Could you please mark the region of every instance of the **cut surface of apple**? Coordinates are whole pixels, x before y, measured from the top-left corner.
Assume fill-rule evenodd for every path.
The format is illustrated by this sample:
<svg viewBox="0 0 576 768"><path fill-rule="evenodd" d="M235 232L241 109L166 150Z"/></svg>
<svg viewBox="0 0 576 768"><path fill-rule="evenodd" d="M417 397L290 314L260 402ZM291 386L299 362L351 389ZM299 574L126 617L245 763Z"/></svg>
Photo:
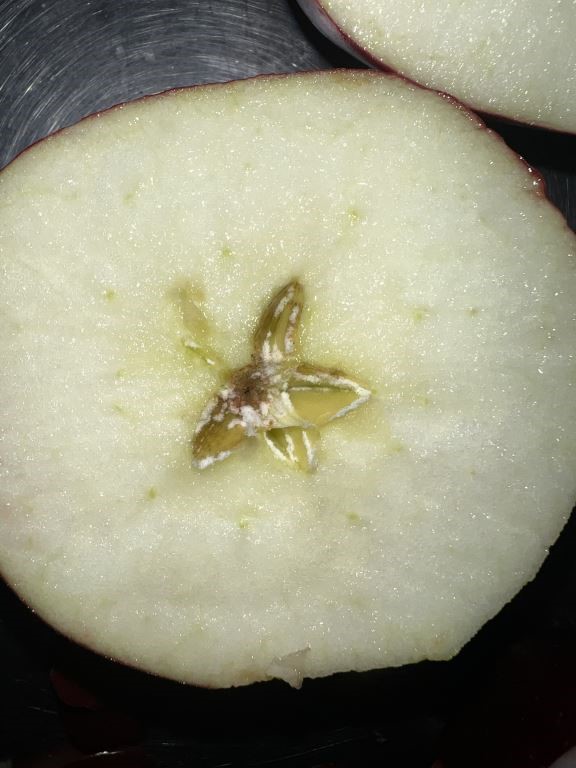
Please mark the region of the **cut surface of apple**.
<svg viewBox="0 0 576 768"><path fill-rule="evenodd" d="M517 121L568 132L576 132L576 11L573 0L455 0L446 3L440 0L299 0L300 5L320 30L334 41L371 64L391 69L424 86L448 93L477 110Z"/></svg>
<svg viewBox="0 0 576 768"><path fill-rule="evenodd" d="M105 655L170 678L208 686L241 685L277 677L297 685L305 678L451 657L534 576L569 515L576 496L575 237L545 198L537 177L472 115L443 97L373 71L276 77L170 92L97 115L32 147L0 174L1 418L0 572L29 605L59 630ZM265 436L245 422L242 442L201 432L207 404L232 382L247 381L245 366L276 358L274 348L294 356L297 396L292 397L301 422L278 420ZM309 447L299 428L316 427L314 471L302 471ZM326 414L305 393L313 386L329 391ZM194 435L203 459L231 449L225 460L193 462ZM234 411L237 429L246 413Z"/></svg>

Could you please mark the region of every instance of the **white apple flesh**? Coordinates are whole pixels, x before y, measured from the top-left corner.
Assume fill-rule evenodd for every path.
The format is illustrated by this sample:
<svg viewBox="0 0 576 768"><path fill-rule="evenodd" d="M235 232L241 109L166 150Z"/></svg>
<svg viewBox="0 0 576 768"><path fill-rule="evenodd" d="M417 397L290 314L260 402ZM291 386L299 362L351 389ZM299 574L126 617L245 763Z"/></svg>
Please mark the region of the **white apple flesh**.
<svg viewBox="0 0 576 768"><path fill-rule="evenodd" d="M576 132L576 9L572 0L454 0L447 2L440 0L297 0L302 8L318 28L333 41L365 62L396 72L424 86L448 93L478 111L516 121L567 132Z"/></svg>
<svg viewBox="0 0 576 768"><path fill-rule="evenodd" d="M451 657L534 576L566 521L576 497L575 237L545 198L538 178L470 113L438 95L381 74L339 72L268 78L178 91L116 108L47 139L20 156L0 176L1 327L1 573L29 605L63 633L107 656L169 678L207 686L234 686L277 677L297 686L305 678ZM316 473L298 472L276 460L259 439L250 439L229 458L201 471L192 465L191 440L205 405L222 383L216 368L186 343L192 322L182 301L195 302L211 352L231 370L250 361L251 335L272 293L296 277L306 293L300 334L302 359L342 369L372 390L367 404L322 429Z"/></svg>

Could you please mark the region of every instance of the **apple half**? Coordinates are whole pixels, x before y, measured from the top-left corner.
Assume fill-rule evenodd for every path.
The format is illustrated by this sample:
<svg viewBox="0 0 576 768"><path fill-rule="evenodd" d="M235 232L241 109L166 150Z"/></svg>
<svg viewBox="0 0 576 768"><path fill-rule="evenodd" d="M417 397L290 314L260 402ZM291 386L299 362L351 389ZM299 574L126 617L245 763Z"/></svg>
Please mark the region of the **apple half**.
<svg viewBox="0 0 576 768"><path fill-rule="evenodd" d="M576 500L576 240L546 197L537 176L472 114L439 95L377 72L339 72L274 77L180 90L111 109L34 145L0 174L1 430L0 571L22 599L57 629L98 652L159 675L204 686L227 687L280 677L296 686L305 678L451 657L536 574ZM313 435L314 462L300 462L294 435ZM316 387L332 417L321 420L308 390ZM274 419L259 386L280 392ZM225 413L228 428L245 430L238 442L220 428Z"/></svg>
<svg viewBox="0 0 576 768"><path fill-rule="evenodd" d="M452 0L298 0L300 6L318 28L334 42L367 63L396 72L424 86L448 93L476 110L516 121L567 132L576 132L576 11L572 0Z"/></svg>

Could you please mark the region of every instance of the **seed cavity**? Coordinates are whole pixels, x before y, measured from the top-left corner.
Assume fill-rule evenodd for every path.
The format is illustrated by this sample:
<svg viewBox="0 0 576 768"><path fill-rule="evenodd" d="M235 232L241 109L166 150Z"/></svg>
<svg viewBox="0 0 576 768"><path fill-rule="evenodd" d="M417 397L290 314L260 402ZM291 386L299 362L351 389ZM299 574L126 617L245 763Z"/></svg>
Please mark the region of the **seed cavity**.
<svg viewBox="0 0 576 768"><path fill-rule="evenodd" d="M211 331L210 324L202 306L204 298L203 292L190 282L186 281L172 288L168 294L180 315L183 329L179 339L186 350L201 360L207 365L215 367L219 365L219 358L208 342Z"/></svg>
<svg viewBox="0 0 576 768"><path fill-rule="evenodd" d="M370 391L340 371L299 362L296 358L297 335L304 302L304 289L298 281L292 281L283 287L265 307L253 336L253 353L249 364L232 372L226 383L208 404L198 420L192 444L193 464L201 470L229 457L246 439L260 436L275 458L295 469L311 473L317 466L315 446L319 438L319 428L359 407L370 399Z"/></svg>
<svg viewBox="0 0 576 768"><path fill-rule="evenodd" d="M295 468L308 472L313 471L316 467L314 444L317 438L317 430L309 430L295 427L272 429L264 432L264 439L275 457Z"/></svg>

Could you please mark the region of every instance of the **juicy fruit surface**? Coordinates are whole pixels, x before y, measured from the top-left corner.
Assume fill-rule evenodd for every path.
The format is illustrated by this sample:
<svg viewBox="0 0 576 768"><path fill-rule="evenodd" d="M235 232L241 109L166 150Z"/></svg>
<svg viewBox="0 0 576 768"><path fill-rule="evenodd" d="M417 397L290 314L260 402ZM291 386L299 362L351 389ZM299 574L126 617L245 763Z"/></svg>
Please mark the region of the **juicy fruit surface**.
<svg viewBox="0 0 576 768"><path fill-rule="evenodd" d="M320 0L320 4L343 31L363 49L385 65L423 85L449 93L478 110L563 131L576 132L576 10L573 0L451 0L447 3L436 0Z"/></svg>
<svg viewBox="0 0 576 768"><path fill-rule="evenodd" d="M27 151L0 176L2 483L0 570L17 591L53 625L96 650L171 678L224 687L277 676L296 684L304 677L450 657L534 575L566 519L576 496L575 240L558 213L545 201L534 177L497 139L448 101L383 75L361 73L272 78L166 94L91 118ZM305 475L281 464L254 438L229 459L201 471L191 466L191 439L206 400L222 385L211 357L233 369L247 363L258 318L273 293L296 276L307 291L299 341L303 359L344 369L369 387L373 396L361 409L323 428L317 472Z"/></svg>

